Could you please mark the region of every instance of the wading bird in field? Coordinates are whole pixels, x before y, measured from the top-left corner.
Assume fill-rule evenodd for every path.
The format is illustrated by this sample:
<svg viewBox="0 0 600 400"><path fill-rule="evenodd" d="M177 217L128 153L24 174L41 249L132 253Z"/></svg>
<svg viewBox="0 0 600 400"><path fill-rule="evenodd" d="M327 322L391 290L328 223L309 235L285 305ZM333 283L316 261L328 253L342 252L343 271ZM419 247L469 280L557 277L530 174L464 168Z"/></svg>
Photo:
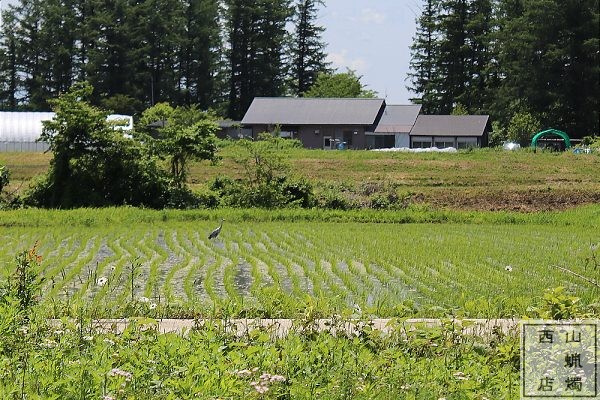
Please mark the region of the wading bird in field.
<svg viewBox="0 0 600 400"><path fill-rule="evenodd" d="M224 219L222 219L221 222L220 226L214 230L209 234L208 239L212 239L216 238L219 234L221 230L223 225Z"/></svg>

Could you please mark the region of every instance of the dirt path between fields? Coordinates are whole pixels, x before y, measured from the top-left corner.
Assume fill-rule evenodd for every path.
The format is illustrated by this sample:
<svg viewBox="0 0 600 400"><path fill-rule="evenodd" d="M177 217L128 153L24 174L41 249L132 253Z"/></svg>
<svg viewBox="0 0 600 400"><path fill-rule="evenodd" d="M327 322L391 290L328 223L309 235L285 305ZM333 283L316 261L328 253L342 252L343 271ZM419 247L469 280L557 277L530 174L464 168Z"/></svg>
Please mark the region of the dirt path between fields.
<svg viewBox="0 0 600 400"><path fill-rule="evenodd" d="M331 319L320 319L308 321L287 319L205 319L201 320L183 319L164 319L133 318L129 319L106 319L94 321L91 327L98 333L121 333L132 323L138 324L141 329L155 329L160 333L174 333L186 335L191 329L208 324L212 324L217 327L231 333L242 336L258 328L274 337L282 337L293 331L298 332L315 331L320 332L327 331L334 334L344 333L350 335L358 334L363 329L372 329L388 333L394 330L400 330L406 332L425 327L431 328L444 326L456 328L457 333L486 337L501 332L505 334L518 331L520 321L516 319L480 319L446 320L421 318L400 320L394 319L350 320L338 321ZM52 323L56 326L60 326L61 322L53 319Z"/></svg>

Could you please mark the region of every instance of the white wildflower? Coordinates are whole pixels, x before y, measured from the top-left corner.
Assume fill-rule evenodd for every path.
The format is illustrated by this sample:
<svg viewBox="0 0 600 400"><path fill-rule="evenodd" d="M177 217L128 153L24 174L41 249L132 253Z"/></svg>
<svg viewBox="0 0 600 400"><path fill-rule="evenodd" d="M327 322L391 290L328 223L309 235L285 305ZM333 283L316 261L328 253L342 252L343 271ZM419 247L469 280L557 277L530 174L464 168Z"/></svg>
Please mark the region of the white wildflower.
<svg viewBox="0 0 600 400"><path fill-rule="evenodd" d="M247 369L242 369L244 370L235 371L235 374L239 377L247 377L251 375L252 373L251 371Z"/></svg>
<svg viewBox="0 0 600 400"><path fill-rule="evenodd" d="M262 394L266 393L269 389L269 387L265 385L253 385L256 391L260 394Z"/></svg>
<svg viewBox="0 0 600 400"><path fill-rule="evenodd" d="M149 304L149 309L152 310L156 308L157 308L157 304L156 303L153 303Z"/></svg>
<svg viewBox="0 0 600 400"><path fill-rule="evenodd" d="M115 376L124 377L126 381L131 381L132 377L133 379L133 374L130 372L122 370L118 368L114 368L109 372L109 376Z"/></svg>
<svg viewBox="0 0 600 400"><path fill-rule="evenodd" d="M511 272L512 272L513 268L511 265L507 265L505 268L506 271Z"/></svg>
<svg viewBox="0 0 600 400"><path fill-rule="evenodd" d="M463 372L459 371L453 374L454 377L459 380L467 380L469 379Z"/></svg>
<svg viewBox="0 0 600 400"><path fill-rule="evenodd" d="M97 281L97 285L102 287L103 286L108 282L108 278L104 277L100 277Z"/></svg>
<svg viewBox="0 0 600 400"><path fill-rule="evenodd" d="M286 378L284 376L280 375L271 375L269 379L270 382L282 382L286 381Z"/></svg>

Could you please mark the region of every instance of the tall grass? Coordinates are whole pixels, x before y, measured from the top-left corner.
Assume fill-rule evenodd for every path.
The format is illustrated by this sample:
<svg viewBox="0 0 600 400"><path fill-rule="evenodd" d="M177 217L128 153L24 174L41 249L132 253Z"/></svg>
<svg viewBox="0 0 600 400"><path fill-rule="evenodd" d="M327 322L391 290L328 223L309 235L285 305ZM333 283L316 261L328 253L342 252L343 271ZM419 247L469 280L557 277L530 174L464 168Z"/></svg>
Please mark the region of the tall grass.
<svg viewBox="0 0 600 400"><path fill-rule="evenodd" d="M141 224L160 226L177 222L191 223L205 221L217 222L222 218L226 219L225 226L229 223L250 222L320 222L393 223L403 224L426 223L442 224L447 223L476 224L529 224L598 227L600 223L600 205L591 205L565 211L553 211L530 213L525 213L502 211L493 212L442 210L431 210L426 207L417 206L403 210L394 211L380 210L353 210L345 211L314 209L229 209L207 210L150 210L127 207L92 209L58 210L26 209L0 211L0 227L78 227L82 229L94 227L120 227Z"/></svg>

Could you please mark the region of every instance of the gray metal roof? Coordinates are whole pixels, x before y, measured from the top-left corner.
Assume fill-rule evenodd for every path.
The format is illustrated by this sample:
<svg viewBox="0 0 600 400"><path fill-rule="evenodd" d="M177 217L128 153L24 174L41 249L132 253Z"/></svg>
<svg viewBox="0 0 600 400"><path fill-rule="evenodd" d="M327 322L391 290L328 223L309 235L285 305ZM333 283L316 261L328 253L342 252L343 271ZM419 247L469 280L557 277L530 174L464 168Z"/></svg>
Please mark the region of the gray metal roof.
<svg viewBox="0 0 600 400"><path fill-rule="evenodd" d="M385 104L383 99L341 98L262 98L256 97L243 118L242 124L253 125L277 125L350 125L365 126L374 124L381 109Z"/></svg>
<svg viewBox="0 0 600 400"><path fill-rule="evenodd" d="M483 136L489 117L488 115L419 115L413 128L410 133L411 136Z"/></svg>
<svg viewBox="0 0 600 400"><path fill-rule="evenodd" d="M421 109L421 105L386 105L384 112L374 132L383 134L386 133L409 133L413 127Z"/></svg>

